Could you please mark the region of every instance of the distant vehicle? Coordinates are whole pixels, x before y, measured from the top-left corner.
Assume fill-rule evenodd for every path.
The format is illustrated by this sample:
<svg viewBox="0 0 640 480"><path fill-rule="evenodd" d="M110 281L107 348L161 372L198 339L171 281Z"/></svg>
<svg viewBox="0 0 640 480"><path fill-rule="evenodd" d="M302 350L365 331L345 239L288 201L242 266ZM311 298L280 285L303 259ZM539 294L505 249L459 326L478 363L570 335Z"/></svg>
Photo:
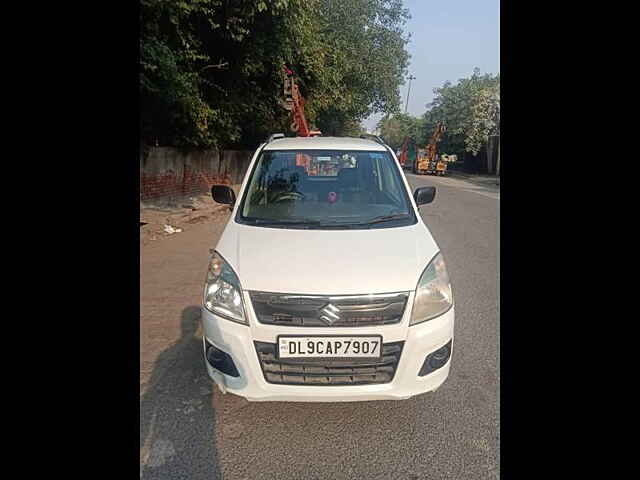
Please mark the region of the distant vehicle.
<svg viewBox="0 0 640 480"><path fill-rule="evenodd" d="M394 153L383 143L374 139L310 136L287 139L278 133L256 150L236 200L233 189L223 185L212 186L213 199L232 208L231 216L209 260L204 287L202 312L204 361L209 375L222 391L240 395L252 401L288 401L331 402L402 399L438 389L449 375L454 335L454 300L443 255L417 210L419 206L433 202L436 187L420 187L412 193Z"/></svg>
<svg viewBox="0 0 640 480"><path fill-rule="evenodd" d="M399 162L403 169L407 168L409 169L413 169L416 161L416 149L415 140L410 137L405 137L401 149L397 154Z"/></svg>
<svg viewBox="0 0 640 480"><path fill-rule="evenodd" d="M437 144L441 139L446 129L443 122L439 122L436 127L428 145L427 145L426 149L420 149L418 155L416 163L413 171L417 174L430 174L445 175L447 167L447 163L438 157L437 152Z"/></svg>

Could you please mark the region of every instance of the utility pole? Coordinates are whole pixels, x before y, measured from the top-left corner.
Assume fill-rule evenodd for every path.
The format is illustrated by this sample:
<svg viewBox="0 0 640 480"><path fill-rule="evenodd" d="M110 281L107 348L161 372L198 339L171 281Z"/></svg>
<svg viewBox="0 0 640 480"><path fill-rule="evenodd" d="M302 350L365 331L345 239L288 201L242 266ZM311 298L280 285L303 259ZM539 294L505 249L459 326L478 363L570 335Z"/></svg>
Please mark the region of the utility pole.
<svg viewBox="0 0 640 480"><path fill-rule="evenodd" d="M409 82L407 97L405 108L405 114L407 113L408 103L410 93L411 81L417 78L412 75L408 76Z"/></svg>

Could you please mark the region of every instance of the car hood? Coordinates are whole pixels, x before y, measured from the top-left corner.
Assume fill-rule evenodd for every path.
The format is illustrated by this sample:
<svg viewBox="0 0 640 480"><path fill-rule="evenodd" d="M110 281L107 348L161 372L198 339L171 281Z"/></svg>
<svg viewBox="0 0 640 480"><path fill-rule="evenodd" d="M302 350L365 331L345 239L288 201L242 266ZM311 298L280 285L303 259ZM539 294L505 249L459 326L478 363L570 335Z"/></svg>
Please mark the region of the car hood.
<svg viewBox="0 0 640 480"><path fill-rule="evenodd" d="M408 227L382 228L359 230L315 230L268 228L243 225L230 220L216 248L238 275L242 289L282 293L337 295L383 293L414 290L421 274L439 249L425 225L421 222Z"/></svg>

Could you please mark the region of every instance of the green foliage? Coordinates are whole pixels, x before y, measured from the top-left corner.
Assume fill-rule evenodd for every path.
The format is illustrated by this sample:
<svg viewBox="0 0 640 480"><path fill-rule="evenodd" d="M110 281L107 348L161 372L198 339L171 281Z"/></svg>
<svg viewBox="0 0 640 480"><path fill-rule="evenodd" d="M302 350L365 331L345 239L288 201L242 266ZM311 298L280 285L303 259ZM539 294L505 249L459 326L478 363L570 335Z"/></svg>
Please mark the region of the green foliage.
<svg viewBox="0 0 640 480"><path fill-rule="evenodd" d="M480 89L474 97L471 107L471 118L470 127L466 133L465 142L468 151L472 151L475 155L487 143L490 135L499 135L500 131L500 93L499 84Z"/></svg>
<svg viewBox="0 0 640 480"><path fill-rule="evenodd" d="M314 74L316 82L309 99L311 115L317 114L317 123L321 130L342 135L341 129L350 120L360 121L375 112L397 112L400 104L399 87L404 81L409 57L405 49L408 38L404 36L402 29L409 15L400 0L321 0L317 17L321 26L320 42L323 46L322 65Z"/></svg>
<svg viewBox="0 0 640 480"><path fill-rule="evenodd" d="M469 78L460 79L456 85L447 82L440 88L434 89L434 99L424 116L425 128L432 133L438 121L444 121L447 129L440 148L459 154L465 151L472 152L475 156L488 141L488 136L499 132L500 78L499 74L495 76L488 74L481 75L479 69L475 69L473 75Z"/></svg>
<svg viewBox="0 0 640 480"><path fill-rule="evenodd" d="M415 117L405 114L398 114L394 115L387 115L380 120L377 126L380 132L381 137L392 149L397 150L402 147L405 137L409 137L418 145L423 146L426 142L426 132L424 126L424 119Z"/></svg>
<svg viewBox="0 0 640 480"><path fill-rule="evenodd" d="M373 112L398 110L400 89L408 60L402 28L409 15L399 0L141 0L140 82L142 138L148 143L190 148L225 147L253 147L273 131L288 131L290 122L289 113L281 107L282 91L281 67L286 62L300 78L299 85L307 101L306 109L308 120L328 134L340 135L360 131L359 122Z"/></svg>
<svg viewBox="0 0 640 480"><path fill-rule="evenodd" d="M440 88L434 89L434 99L423 116L419 118L404 114L387 115L381 119L377 126L383 139L393 148L397 150L401 147L405 137L409 137L415 141L419 147L426 147L438 123L443 120L447 129L439 145L439 150L459 155L466 151L476 155L487 144L489 136L499 134L500 124L500 75L493 76L489 74L481 75L479 70L475 69L473 75L469 78L460 79L456 85L447 82Z"/></svg>

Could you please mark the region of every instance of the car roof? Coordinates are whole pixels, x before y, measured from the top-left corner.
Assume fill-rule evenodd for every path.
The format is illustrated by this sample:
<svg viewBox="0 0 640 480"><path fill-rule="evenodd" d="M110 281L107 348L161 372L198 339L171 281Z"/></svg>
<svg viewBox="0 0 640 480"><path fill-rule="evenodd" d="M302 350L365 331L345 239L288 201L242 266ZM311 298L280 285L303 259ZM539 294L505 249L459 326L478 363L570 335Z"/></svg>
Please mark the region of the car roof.
<svg viewBox="0 0 640 480"><path fill-rule="evenodd" d="M372 140L352 137L329 137L318 136L314 137L291 137L279 138L270 142L265 146L264 150L301 150L305 149L332 150L349 150L372 151L387 151L384 146Z"/></svg>

